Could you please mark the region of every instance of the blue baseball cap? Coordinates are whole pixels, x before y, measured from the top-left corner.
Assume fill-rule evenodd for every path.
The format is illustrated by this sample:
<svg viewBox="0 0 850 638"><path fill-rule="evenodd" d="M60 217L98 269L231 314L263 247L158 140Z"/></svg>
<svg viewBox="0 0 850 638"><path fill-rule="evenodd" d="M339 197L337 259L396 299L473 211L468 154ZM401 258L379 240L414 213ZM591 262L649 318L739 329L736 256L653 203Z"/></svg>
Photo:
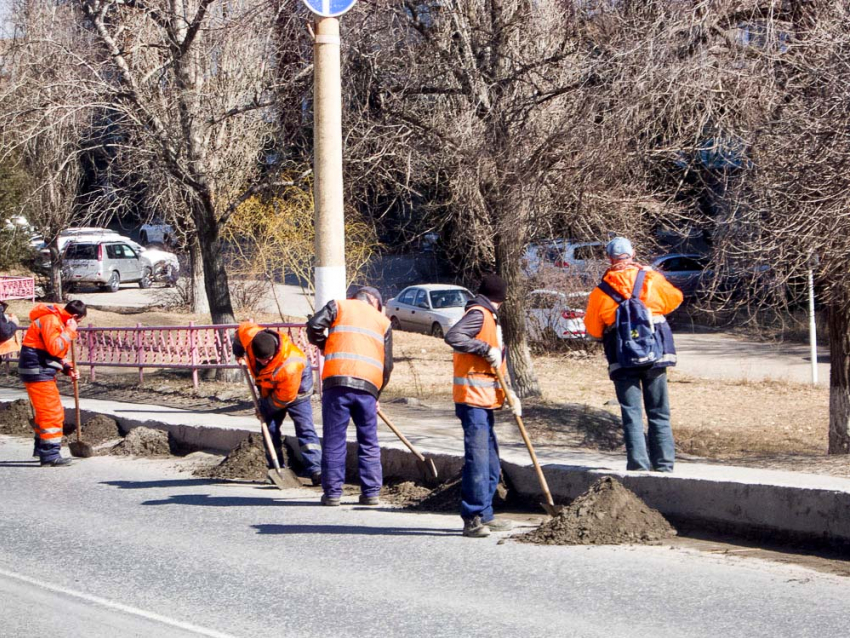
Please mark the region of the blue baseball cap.
<svg viewBox="0 0 850 638"><path fill-rule="evenodd" d="M606 253L611 258L619 258L625 255L631 257L634 253L633 247L630 241L624 237L614 237L606 246Z"/></svg>

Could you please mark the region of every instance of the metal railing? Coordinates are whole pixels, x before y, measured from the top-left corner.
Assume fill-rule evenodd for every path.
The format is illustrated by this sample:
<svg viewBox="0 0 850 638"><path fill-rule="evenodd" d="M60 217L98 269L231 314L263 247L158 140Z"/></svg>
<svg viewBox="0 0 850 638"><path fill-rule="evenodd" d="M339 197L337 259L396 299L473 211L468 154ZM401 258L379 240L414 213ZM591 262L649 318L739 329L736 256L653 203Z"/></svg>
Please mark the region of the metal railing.
<svg viewBox="0 0 850 638"><path fill-rule="evenodd" d="M139 382L143 382L145 369L174 369L191 370L194 386L199 386L199 372L203 370L238 369L232 350L232 339L238 324L198 325L191 322L185 326L145 326L138 324L133 327L96 327L92 325L79 328L77 359L78 368L88 367L90 379L95 381L97 367L138 368ZM291 340L304 350L314 371L319 369L319 352L307 341L304 323L270 323L261 326L285 330ZM11 358L9 362L16 362L17 358Z"/></svg>

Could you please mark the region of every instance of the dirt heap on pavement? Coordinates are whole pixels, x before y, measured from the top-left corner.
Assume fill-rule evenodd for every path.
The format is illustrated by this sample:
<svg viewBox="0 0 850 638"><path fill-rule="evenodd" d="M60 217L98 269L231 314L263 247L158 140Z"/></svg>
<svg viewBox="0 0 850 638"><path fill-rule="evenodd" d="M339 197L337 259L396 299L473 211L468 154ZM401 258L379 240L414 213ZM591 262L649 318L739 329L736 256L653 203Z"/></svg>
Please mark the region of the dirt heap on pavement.
<svg viewBox="0 0 850 638"><path fill-rule="evenodd" d="M404 506L409 510L443 513L458 513L460 509L461 497L461 475L459 474L444 482L432 490L419 487L421 495L416 499L411 498ZM507 489L504 483L500 481L492 504L497 508L504 505L507 497ZM408 489L409 494L413 495L412 490Z"/></svg>
<svg viewBox="0 0 850 638"><path fill-rule="evenodd" d="M21 399L6 403L0 404L0 434L15 436L32 436L34 433L30 424L30 418L32 418L32 414L29 401L25 399Z"/></svg>
<svg viewBox="0 0 850 638"><path fill-rule="evenodd" d="M430 495L431 491L429 488L419 485L411 481L407 481L399 483L387 485L381 488L380 498L383 503L394 505L401 507L410 507L417 504Z"/></svg>
<svg viewBox="0 0 850 638"><path fill-rule="evenodd" d="M676 535L676 531L657 510L650 507L613 477L603 477L556 516L540 525L538 529L515 538L522 542L551 545L588 545L645 544L659 541Z"/></svg>
<svg viewBox="0 0 850 638"><path fill-rule="evenodd" d="M93 445L97 445L118 439L122 437L118 424L115 420L99 413L81 425L82 440Z"/></svg>
<svg viewBox="0 0 850 638"><path fill-rule="evenodd" d="M142 427L138 427L131 430L122 441L112 448L109 454L120 455L131 455L149 457L171 455L171 448L169 441L169 436L166 431Z"/></svg>
<svg viewBox="0 0 850 638"><path fill-rule="evenodd" d="M263 482L267 476L267 466L262 439L259 434L250 434L248 438L243 440L220 464L212 467L200 468L194 472L195 476L206 478L223 479L238 479Z"/></svg>

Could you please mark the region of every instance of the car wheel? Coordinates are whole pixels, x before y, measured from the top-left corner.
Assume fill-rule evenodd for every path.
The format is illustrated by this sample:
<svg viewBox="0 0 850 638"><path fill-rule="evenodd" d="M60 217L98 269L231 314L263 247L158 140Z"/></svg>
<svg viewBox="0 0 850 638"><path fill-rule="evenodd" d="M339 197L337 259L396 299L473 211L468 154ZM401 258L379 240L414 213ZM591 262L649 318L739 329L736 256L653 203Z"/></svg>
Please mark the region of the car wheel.
<svg viewBox="0 0 850 638"><path fill-rule="evenodd" d="M140 240L142 244L147 244L148 242L148 236L146 231L142 231L140 234Z"/></svg>
<svg viewBox="0 0 850 638"><path fill-rule="evenodd" d="M147 289L151 287L152 281L151 277L152 273L150 268L144 268L142 275L142 277L139 282L139 287L142 289Z"/></svg>
<svg viewBox="0 0 850 638"><path fill-rule="evenodd" d="M106 285L106 289L110 292L117 292L120 287L120 276L117 271L113 271Z"/></svg>
<svg viewBox="0 0 850 638"><path fill-rule="evenodd" d="M396 316L392 316L391 319L391 326L393 330L397 330L400 329L400 323Z"/></svg>
<svg viewBox="0 0 850 638"><path fill-rule="evenodd" d="M435 322L432 326L430 335L437 338L443 338L444 336L443 328L439 323Z"/></svg>

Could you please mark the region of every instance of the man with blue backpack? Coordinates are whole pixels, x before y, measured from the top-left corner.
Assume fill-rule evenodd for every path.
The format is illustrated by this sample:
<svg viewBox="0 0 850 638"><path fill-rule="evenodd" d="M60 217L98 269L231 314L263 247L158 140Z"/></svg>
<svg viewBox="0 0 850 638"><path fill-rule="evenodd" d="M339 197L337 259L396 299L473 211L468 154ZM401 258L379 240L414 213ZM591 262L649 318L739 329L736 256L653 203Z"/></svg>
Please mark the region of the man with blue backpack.
<svg viewBox="0 0 850 638"><path fill-rule="evenodd" d="M586 331L590 336L602 340L608 364L609 376L613 381L621 410L627 454L627 470L649 470L669 473L673 470L675 450L671 424L666 368L676 364L676 353L671 330L665 317L682 303L682 292L668 282L662 274L634 261L635 252L630 241L618 236L607 244L606 251L611 265L604 275L601 283L590 293L585 318ZM646 410L649 424L648 435L644 434L642 405Z"/></svg>

